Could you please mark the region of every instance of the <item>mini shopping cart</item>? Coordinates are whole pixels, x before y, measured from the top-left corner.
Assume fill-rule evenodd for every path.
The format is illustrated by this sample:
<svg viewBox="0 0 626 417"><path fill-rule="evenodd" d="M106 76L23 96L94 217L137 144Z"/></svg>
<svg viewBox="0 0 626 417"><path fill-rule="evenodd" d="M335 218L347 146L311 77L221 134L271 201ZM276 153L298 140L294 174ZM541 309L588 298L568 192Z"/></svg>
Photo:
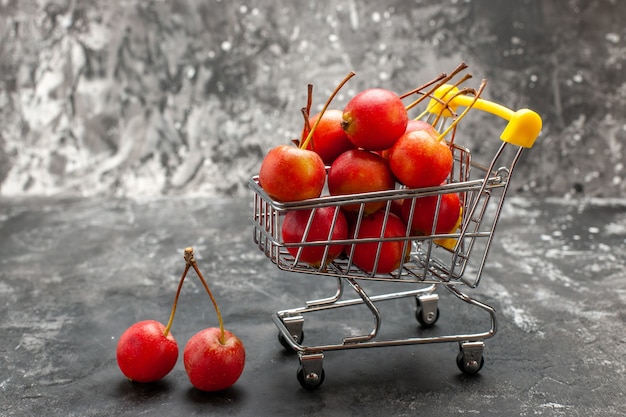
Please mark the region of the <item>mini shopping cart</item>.
<svg viewBox="0 0 626 417"><path fill-rule="evenodd" d="M325 352L349 349L449 342L458 343L457 365L463 373L476 374L483 366L484 340L496 334L496 317L494 308L470 296L465 289L478 287L513 171L524 149L532 147L541 129L542 119L533 111L526 109L515 111L481 98L479 93L469 94L448 83L424 94L429 99L425 114L429 122L436 124L440 132L454 124L449 142L454 158L453 170L447 181L440 186L416 189L399 188L387 191L337 196L324 196L299 202L283 203L275 201L265 193L256 175L248 182L254 193L253 217L255 245L282 271L336 278L337 290L333 296L305 302L304 306L277 311L272 318L279 331L279 340L285 348L296 351L300 362L296 377L303 388L312 389L321 386L325 377L323 362ZM364 215L364 204L384 201L384 216L391 216L395 202L410 200L413 207L416 199L436 195L438 209L443 194L458 193L462 208L458 228L450 233L431 233L427 235L413 235L407 226L406 235L400 238L385 238L382 231L381 238L309 241L304 236L301 243L285 243L281 235L281 224L287 212L294 210L309 210L309 228L316 209L330 206L361 205L356 220L357 228ZM488 312L490 327L475 333L417 337L413 335L403 338L381 338L379 332L383 317L377 305L383 301L414 297L417 306L415 316L421 326L433 326L439 317L438 288L442 286L471 308ZM374 324L368 333L341 337L338 343L304 344L304 321L307 314L350 307L364 304L371 313ZM481 110L509 121L501 134L501 143L490 162L483 164L473 160L470 150L453 142L460 110L464 116L469 111ZM409 253L394 272L383 274L362 270L352 262L351 248L360 243L378 243L377 258L381 245L388 240L402 241ZM288 249L319 245L327 247L338 242L346 245L345 254L321 266L312 266L299 260L300 250L293 256ZM367 281L382 282L391 287L401 282L409 284L410 290L371 294L365 287ZM350 299L344 293L345 283L357 294ZM412 207L408 216L415 215Z"/></svg>

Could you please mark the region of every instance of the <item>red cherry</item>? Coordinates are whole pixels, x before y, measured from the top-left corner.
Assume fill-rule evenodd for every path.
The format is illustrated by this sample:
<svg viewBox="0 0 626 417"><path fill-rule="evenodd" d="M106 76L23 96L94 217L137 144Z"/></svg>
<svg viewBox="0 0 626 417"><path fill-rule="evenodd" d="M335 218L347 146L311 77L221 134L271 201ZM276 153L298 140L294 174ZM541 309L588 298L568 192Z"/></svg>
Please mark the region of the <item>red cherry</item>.
<svg viewBox="0 0 626 417"><path fill-rule="evenodd" d="M183 356L185 369L192 385L200 390L209 392L223 390L233 385L239 378L243 371L245 362L245 351L243 343L230 331L224 330L222 336L220 328L207 328L193 335L185 347Z"/></svg>
<svg viewBox="0 0 626 417"><path fill-rule="evenodd" d="M400 137L389 151L389 166L398 181L410 188L420 188L440 185L449 175L453 166L453 156L449 146L444 141L439 141L436 135L432 133L432 127L426 123L429 128L409 131Z"/></svg>
<svg viewBox="0 0 626 417"><path fill-rule="evenodd" d="M438 195L415 198L413 218L411 224L412 233L424 235L430 235L432 232L437 205ZM436 234L452 232L457 224L461 211L461 205L459 195L455 193L450 193L441 195L441 200L439 204L439 210L437 214L437 223L435 229ZM402 209L402 216L404 220L408 222L412 203L412 199L405 199Z"/></svg>
<svg viewBox="0 0 626 417"><path fill-rule="evenodd" d="M380 210L375 213L362 219L356 238L361 239L371 238L380 239L383 226L385 226L383 238L400 238L406 236L406 227L403 221L397 216L390 212L385 225L385 210ZM396 241L387 241L382 243L378 257L378 264L376 268L376 273L388 273L393 271L399 267L404 256L406 256L410 250L410 243L400 240ZM352 256L354 264L369 273L373 272L379 245L379 242L368 242L354 244ZM349 236L355 236L355 230L356 225L352 225L352 230Z"/></svg>
<svg viewBox="0 0 626 417"><path fill-rule="evenodd" d="M342 126L351 142L357 147L373 151L380 151L390 148L405 131L408 123L408 114L400 97L395 93L389 90L378 88L371 88L362 91L356 95L348 102L343 111Z"/></svg>
<svg viewBox="0 0 626 417"><path fill-rule="evenodd" d="M171 333L164 335L165 327L162 323L152 320L146 320L134 324L123 333L118 342L116 351L117 361L121 371L130 380L138 382L153 382L165 377L174 367L178 357L178 345Z"/></svg>
<svg viewBox="0 0 626 417"><path fill-rule="evenodd" d="M192 266L211 300L215 310L219 324L219 328L207 328L197 333L188 341L184 351L184 365L190 381L196 388L205 391L217 391L225 389L234 384L242 373L245 362L245 351L243 343L231 332L225 329L220 309L210 289L195 260L193 249L190 247L185 249L185 259L187 263L187 267Z"/></svg>
<svg viewBox="0 0 626 417"><path fill-rule="evenodd" d="M326 172L324 162L318 154L312 151L288 145L278 145L269 151L262 162L259 173L259 180L260 184L270 197L278 201L284 202L297 201L319 197L325 184L326 178Z"/></svg>
<svg viewBox="0 0 626 417"><path fill-rule="evenodd" d="M319 154L326 165L331 165L334 160L341 154L346 151L354 148L353 143L349 140L342 127L341 123L343 112L337 109L328 109L322 116L306 148L314 151ZM310 118L310 125L313 126L320 117L321 112ZM308 136L308 131L305 130L302 135L304 137Z"/></svg>
<svg viewBox="0 0 626 417"><path fill-rule="evenodd" d="M331 166L328 175L328 190L331 195L340 195L355 194L378 191L391 190L395 188L395 180L386 160L378 154L361 149L354 149L345 152L338 157ZM373 201L365 204L365 215L373 213L385 205L385 201ZM358 212L361 204L349 204L341 206L343 210L349 212Z"/></svg>
<svg viewBox="0 0 626 417"><path fill-rule="evenodd" d="M347 239L348 235L348 224L344 213L336 207L322 207L315 210L305 242L324 241L328 241L330 236L330 240L338 240ZM296 210L286 213L281 229L284 243L302 243L304 235L312 210ZM325 251L325 246L321 245L302 247L299 260L317 267L321 264ZM328 249L326 262L329 262L341 254L344 249L345 245L330 245ZM299 247L288 247L287 249L292 256L296 257L299 251ZM337 216L334 226L331 234L331 228L336 213Z"/></svg>
<svg viewBox="0 0 626 417"><path fill-rule="evenodd" d="M421 130L425 130L426 131L435 137L439 137L439 132L429 123L422 120L417 120L413 119L408 122L405 133Z"/></svg>

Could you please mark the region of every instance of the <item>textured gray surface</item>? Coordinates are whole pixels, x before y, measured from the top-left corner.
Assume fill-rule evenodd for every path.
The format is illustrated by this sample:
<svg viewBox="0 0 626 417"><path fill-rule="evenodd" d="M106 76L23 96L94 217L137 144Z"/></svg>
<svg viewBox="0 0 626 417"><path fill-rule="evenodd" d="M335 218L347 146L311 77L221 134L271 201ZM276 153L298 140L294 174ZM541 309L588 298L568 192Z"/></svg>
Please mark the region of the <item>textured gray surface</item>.
<svg viewBox="0 0 626 417"><path fill-rule="evenodd" d="M514 108L529 106L545 117L544 134L522 168L530 186L514 192L543 195L583 195L611 197L624 194L625 88L624 65L626 8L611 0L571 1L567 0L502 2L498 0L446 1L233 1L47 1L3 2L0 6L0 192L4 195L244 195L246 178L257 170L262 155L271 147L288 141L299 133L307 83L314 83L318 106L338 82L352 69L359 75L336 101L338 108L353 93L365 87L380 86L404 92L463 62L468 62L476 80L488 78L487 96ZM490 138L495 138L500 127L491 120L466 124L464 131L473 152L490 154Z"/></svg>
<svg viewBox="0 0 626 417"><path fill-rule="evenodd" d="M3 398L0 416L103 416L172 415L301 416L462 415L621 416L626 405L624 394L626 345L625 329L626 201L544 201L516 198L508 200L481 285L469 293L497 308L500 331L486 342L485 366L475 378L462 377L455 364L457 345L449 344L328 352L325 360L326 380L318 392L303 391L296 380L297 358L283 351L270 316L274 311L303 304L303 300L328 295L333 284L323 277L290 275L278 271L252 243L249 199L241 199L41 199L0 199L0 388ZM116 340L126 327L142 318L166 321L178 278L184 266L182 250L194 245L200 266L220 303L227 327L245 341L248 357L246 369L234 388L217 395L204 395L190 387L181 362L160 384L132 385L120 374L115 361ZM186 283L172 331L181 346L198 330L217 324L209 301L195 278ZM386 303L382 309L384 330L411 335L418 332L411 300ZM442 292L441 317L433 331L466 329L478 324L479 317ZM347 311L333 321L305 323L308 339L326 332L343 336L363 322L359 311Z"/></svg>

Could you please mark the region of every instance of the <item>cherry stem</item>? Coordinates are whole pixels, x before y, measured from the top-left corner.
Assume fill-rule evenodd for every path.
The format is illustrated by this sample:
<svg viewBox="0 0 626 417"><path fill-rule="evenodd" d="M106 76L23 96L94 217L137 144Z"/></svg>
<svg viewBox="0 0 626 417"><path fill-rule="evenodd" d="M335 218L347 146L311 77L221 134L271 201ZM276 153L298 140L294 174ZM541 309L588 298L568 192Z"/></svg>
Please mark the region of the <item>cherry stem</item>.
<svg viewBox="0 0 626 417"><path fill-rule="evenodd" d="M307 104L305 109L307 114L310 114L312 105L313 95L313 84L308 84L307 89Z"/></svg>
<svg viewBox="0 0 626 417"><path fill-rule="evenodd" d="M335 89L330 96L326 102L319 115L315 123L308 133L305 140L300 144L300 149L306 149L310 140L311 140L314 131L321 120L323 115L327 109L334 98L349 79L356 75L352 70L340 83Z"/></svg>
<svg viewBox="0 0 626 417"><path fill-rule="evenodd" d="M197 264L194 255L193 248L189 247L185 249L185 259L187 263L187 269L190 265L195 271L211 300L215 310L219 322L220 334L219 341L222 345L226 343L225 336L225 331L222 316L217 303L210 289Z"/></svg>
<svg viewBox="0 0 626 417"><path fill-rule="evenodd" d="M400 96L401 99L404 99L411 95L421 93L421 91L428 87L429 87L436 83L440 82L440 81L449 76L445 73L442 73L442 74L420 86L409 91L405 93Z"/></svg>
<svg viewBox="0 0 626 417"><path fill-rule="evenodd" d="M479 98L486 86L487 82L486 80L482 80L478 90L474 92L473 96L473 100L468 105L461 114L454 118L453 122L439 135L438 140L440 141L461 121L474 105Z"/></svg>
<svg viewBox="0 0 626 417"><path fill-rule="evenodd" d="M422 89L435 84L430 90L422 94L418 99L406 106L406 110L408 111L415 107L422 101L428 97L432 96L436 89L440 87L456 76L460 72L467 68L469 66L462 61L450 74L442 74L436 78L432 81L417 89L412 90L402 95L401 98L405 98L412 94L418 93ZM465 75L467 76L471 77L471 75Z"/></svg>
<svg viewBox="0 0 626 417"><path fill-rule="evenodd" d="M185 278L188 272L190 266L191 265L187 264L181 277L179 281L178 287L175 296L171 312L168 323L163 332L166 338L171 329L177 307L177 304Z"/></svg>
<svg viewBox="0 0 626 417"><path fill-rule="evenodd" d="M302 108L301 111L304 121L304 131L308 132L311 130L310 119L310 110L306 108Z"/></svg>

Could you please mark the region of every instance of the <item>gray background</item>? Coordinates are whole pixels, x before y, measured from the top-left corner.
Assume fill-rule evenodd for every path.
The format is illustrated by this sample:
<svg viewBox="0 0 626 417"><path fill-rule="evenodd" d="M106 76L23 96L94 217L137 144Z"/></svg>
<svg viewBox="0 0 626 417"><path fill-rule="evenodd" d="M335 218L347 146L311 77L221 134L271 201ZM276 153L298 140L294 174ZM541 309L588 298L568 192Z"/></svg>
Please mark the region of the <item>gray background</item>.
<svg viewBox="0 0 626 417"><path fill-rule="evenodd" d="M483 78L490 80L485 96L513 108L531 107L544 117L544 130L534 149L525 156L514 193L543 196L624 196L625 80L623 66L626 58L625 7L615 0L504 1L493 0L451 1L225 1L4 1L0 5L0 195L152 196L157 195L247 195L246 179L256 171L267 149L296 137L301 127L300 109L306 102L306 83L314 83L315 103L319 108L334 87L351 69L358 73L334 103L339 108L350 95L366 87L380 86L404 92L465 61L470 65L473 87ZM474 153L491 153L502 126L491 118L468 121L462 129L463 141Z"/></svg>
<svg viewBox="0 0 626 417"><path fill-rule="evenodd" d="M626 12L623 1L508 1L502 0L442 1L138 1L38 1L4 0L0 2L0 331L0 416L101 416L105 415L362 416L464 415L499 416L622 416L625 405L626 202L624 181ZM531 107L544 117L544 131L532 150L524 154L505 205L481 283L471 294L497 309L498 334L486 344L484 369L474 379L460 374L454 361L459 347L451 344L327 353L327 380L317 392L305 392L296 381L297 357L282 351L270 314L330 294L334 281L279 271L253 244L250 221L252 198L246 184L268 149L299 134L307 83L314 83L317 107L349 70L358 72L337 100L338 106L359 89L376 85L404 91L455 67L461 60L470 64L474 87L482 77L490 80L485 96L514 108ZM245 342L248 356L245 372L232 389L210 396L191 388L180 360L170 375L158 384L132 385L119 373L114 354L118 336L133 322L145 319L166 320L182 265L182 249L191 245L219 301L228 328ZM384 332L407 335L469 330L480 318L442 291L441 318L434 329L419 329L414 319L415 300L398 300L384 307ZM181 347L199 329L216 324L209 302L197 280L187 280L173 329ZM492 155L502 123L486 116L464 121L458 138L483 158ZM314 343L316 335L340 336L369 319L356 309L337 321L306 321L306 339Z"/></svg>

